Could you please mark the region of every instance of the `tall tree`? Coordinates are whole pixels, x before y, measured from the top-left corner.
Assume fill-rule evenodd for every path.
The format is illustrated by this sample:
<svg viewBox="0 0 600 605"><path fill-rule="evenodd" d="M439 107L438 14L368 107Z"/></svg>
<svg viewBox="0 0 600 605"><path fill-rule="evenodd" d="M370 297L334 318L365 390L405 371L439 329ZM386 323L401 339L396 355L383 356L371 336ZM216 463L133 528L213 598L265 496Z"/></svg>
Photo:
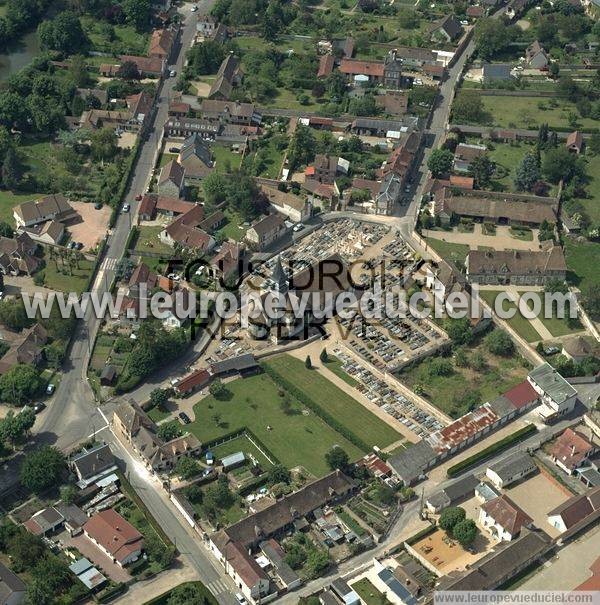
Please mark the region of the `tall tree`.
<svg viewBox="0 0 600 605"><path fill-rule="evenodd" d="M536 182L540 179L540 168L538 160L535 154L531 152L526 153L517 167L514 180L516 189L522 191L531 191Z"/></svg>

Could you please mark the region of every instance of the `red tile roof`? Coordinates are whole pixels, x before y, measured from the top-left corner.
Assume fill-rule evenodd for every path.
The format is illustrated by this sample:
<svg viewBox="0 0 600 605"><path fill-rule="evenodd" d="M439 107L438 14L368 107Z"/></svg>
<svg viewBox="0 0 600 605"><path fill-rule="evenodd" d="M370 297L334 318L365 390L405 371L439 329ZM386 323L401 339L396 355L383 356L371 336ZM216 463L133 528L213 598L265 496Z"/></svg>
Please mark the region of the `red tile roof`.
<svg viewBox="0 0 600 605"><path fill-rule="evenodd" d="M319 68L317 73L317 77L320 78L327 77L332 73L335 61L334 57L331 55L324 55L320 57L319 64Z"/></svg>
<svg viewBox="0 0 600 605"><path fill-rule="evenodd" d="M450 185L466 189L472 190L474 187L474 178L472 177L454 175L450 175Z"/></svg>
<svg viewBox="0 0 600 605"><path fill-rule="evenodd" d="M519 533L522 527L533 522L531 518L506 495L503 495L499 497L482 504L481 508L489 515L493 518L496 523L513 536Z"/></svg>
<svg viewBox="0 0 600 605"><path fill-rule="evenodd" d="M528 381L526 380L504 393L504 397L510 401L515 408L520 409L527 406L534 401L539 398L539 395Z"/></svg>
<svg viewBox="0 0 600 605"><path fill-rule="evenodd" d="M211 374L204 368L195 371L185 377L175 386L175 390L179 393L188 393L197 388L203 386L209 382Z"/></svg>
<svg viewBox="0 0 600 605"><path fill-rule="evenodd" d="M593 445L581 434L568 427L558 438L550 450L550 454L559 462L564 465L567 469L572 470L579 467L582 463L595 449Z"/></svg>
<svg viewBox="0 0 600 605"><path fill-rule="evenodd" d="M586 591L600 591L600 556L592 565L590 569L593 575L573 590Z"/></svg>
<svg viewBox="0 0 600 605"><path fill-rule="evenodd" d="M384 73L384 63L380 62L375 62L361 61L349 59L343 59L340 64L339 70L343 73L354 75L364 75L376 77L383 77Z"/></svg>
<svg viewBox="0 0 600 605"><path fill-rule="evenodd" d="M85 533L96 542L99 544L118 561L123 561L133 553L143 548L143 537L141 533L113 509L107 509L94 515L83 527Z"/></svg>

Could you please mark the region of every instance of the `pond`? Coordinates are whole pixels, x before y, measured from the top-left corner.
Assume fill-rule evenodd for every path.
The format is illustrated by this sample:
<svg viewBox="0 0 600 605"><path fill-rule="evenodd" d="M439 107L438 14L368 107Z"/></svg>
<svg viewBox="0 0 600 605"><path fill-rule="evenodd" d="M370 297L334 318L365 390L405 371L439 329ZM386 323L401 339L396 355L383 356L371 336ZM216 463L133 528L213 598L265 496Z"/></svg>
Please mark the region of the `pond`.
<svg viewBox="0 0 600 605"><path fill-rule="evenodd" d="M33 59L40 51L40 47L37 33L35 30L26 34L17 42L13 45L8 53L4 54L0 54L0 81L4 80L30 63Z"/></svg>

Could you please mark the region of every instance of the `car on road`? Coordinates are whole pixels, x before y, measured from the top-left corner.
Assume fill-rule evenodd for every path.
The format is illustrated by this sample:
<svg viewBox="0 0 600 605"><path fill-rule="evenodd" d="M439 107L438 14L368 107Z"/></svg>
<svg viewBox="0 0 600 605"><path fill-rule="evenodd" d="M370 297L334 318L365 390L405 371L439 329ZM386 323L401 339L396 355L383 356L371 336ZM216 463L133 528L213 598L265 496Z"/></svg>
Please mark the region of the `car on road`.
<svg viewBox="0 0 600 605"><path fill-rule="evenodd" d="M294 232L298 232L302 230L304 227L303 223L300 222L295 224L292 229Z"/></svg>
<svg viewBox="0 0 600 605"><path fill-rule="evenodd" d="M143 196L141 195L143 194L139 194L135 196L135 200L137 201L141 201Z"/></svg>
<svg viewBox="0 0 600 605"><path fill-rule="evenodd" d="M239 604L242 605L246 605L247 603L247 602L244 596L240 593L236 593L235 597Z"/></svg>
<svg viewBox="0 0 600 605"><path fill-rule="evenodd" d="M103 208L103 204L100 202L98 202L94 204L94 208L97 210L99 210Z"/></svg>
<svg viewBox="0 0 600 605"><path fill-rule="evenodd" d="M177 74L177 73L175 69L171 69L169 72L169 76L171 77L175 77Z"/></svg>
<svg viewBox="0 0 600 605"><path fill-rule="evenodd" d="M53 394L55 390L55 385L52 383L47 384L46 393L47 395L51 395Z"/></svg>
<svg viewBox="0 0 600 605"><path fill-rule="evenodd" d="M37 414L43 411L46 407L46 405L44 403L40 402L36 402L31 406L35 414Z"/></svg>
<svg viewBox="0 0 600 605"><path fill-rule="evenodd" d="M186 425L191 423L191 420L189 416L184 412L180 412L178 415L183 424L187 424Z"/></svg>
<svg viewBox="0 0 600 605"><path fill-rule="evenodd" d="M123 205L122 210L123 213L128 213L130 210L130 204L127 203Z"/></svg>

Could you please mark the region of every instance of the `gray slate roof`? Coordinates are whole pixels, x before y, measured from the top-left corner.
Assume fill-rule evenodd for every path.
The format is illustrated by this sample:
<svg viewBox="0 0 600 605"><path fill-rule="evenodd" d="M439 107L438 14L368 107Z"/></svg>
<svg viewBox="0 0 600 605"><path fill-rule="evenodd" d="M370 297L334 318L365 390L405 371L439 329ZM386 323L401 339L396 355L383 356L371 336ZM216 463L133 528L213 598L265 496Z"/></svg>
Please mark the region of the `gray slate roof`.
<svg viewBox="0 0 600 605"><path fill-rule="evenodd" d="M518 451L487 467L494 472L504 481L509 480L511 477L525 473L532 472L537 468L531 456L525 452Z"/></svg>

